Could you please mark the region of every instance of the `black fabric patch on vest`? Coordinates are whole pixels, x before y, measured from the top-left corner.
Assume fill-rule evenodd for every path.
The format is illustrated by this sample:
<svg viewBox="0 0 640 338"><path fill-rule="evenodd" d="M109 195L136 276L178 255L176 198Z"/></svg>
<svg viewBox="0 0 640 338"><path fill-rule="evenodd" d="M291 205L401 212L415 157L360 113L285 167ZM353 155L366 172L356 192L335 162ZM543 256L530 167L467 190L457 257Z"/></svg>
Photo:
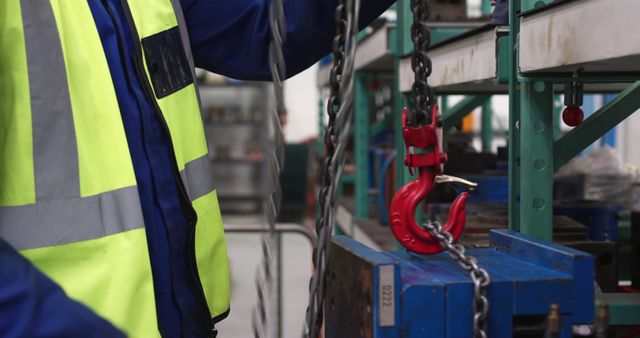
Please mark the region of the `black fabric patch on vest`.
<svg viewBox="0 0 640 338"><path fill-rule="evenodd" d="M178 26L142 39L142 44L144 51L147 67L156 96L159 100L189 85L194 82Z"/></svg>

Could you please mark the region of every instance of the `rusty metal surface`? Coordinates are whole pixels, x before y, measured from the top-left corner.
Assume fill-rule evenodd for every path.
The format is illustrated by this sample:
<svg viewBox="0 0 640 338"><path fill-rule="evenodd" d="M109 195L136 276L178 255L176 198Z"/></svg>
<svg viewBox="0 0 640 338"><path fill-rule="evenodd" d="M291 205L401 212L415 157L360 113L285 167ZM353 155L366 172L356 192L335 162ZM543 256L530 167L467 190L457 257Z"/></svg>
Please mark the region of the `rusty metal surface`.
<svg viewBox="0 0 640 338"><path fill-rule="evenodd" d="M327 288L325 306L326 321L325 330L325 338L373 338L373 296L374 267L359 256L353 254L344 248L334 243L330 251L327 278Z"/></svg>

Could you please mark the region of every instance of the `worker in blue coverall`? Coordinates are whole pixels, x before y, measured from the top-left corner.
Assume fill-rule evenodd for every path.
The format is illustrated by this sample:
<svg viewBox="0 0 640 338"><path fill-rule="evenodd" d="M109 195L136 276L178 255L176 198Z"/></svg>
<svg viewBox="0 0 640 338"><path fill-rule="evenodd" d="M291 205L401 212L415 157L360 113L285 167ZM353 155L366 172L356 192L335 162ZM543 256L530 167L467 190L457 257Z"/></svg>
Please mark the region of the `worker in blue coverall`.
<svg viewBox="0 0 640 338"><path fill-rule="evenodd" d="M126 28L127 18L121 0L87 0L93 16L113 82L134 170L149 241L156 243L149 251L152 269L158 330L165 337L188 337L197 315L181 316L172 299L180 296L181 289L168 287L171 262L167 261L169 236L166 232L149 230L149 224L159 228L168 222L179 224L186 222L175 195L159 193L157 187L175 179L169 164L172 160L166 141L153 136L161 134L162 124L152 112L151 103L142 95L143 89L139 80L132 75L134 67L134 38ZM0 239L0 337L117 337L125 335L113 325L80 303L69 298L62 289L33 265L4 240ZM195 66L236 79L247 80L269 80L268 47L270 40L268 0L181 0L182 6ZM285 0L287 23L287 40L284 46L288 76L292 76L304 70L329 53L335 29L334 16L337 0ZM360 16L362 28L370 23L396 0L364 0ZM0 40L6 14L0 4ZM77 41L74 48L83 48L83 41ZM34 0L22 0L23 7L29 2ZM151 148L156 149L151 154L145 151ZM216 335L214 330L203 335Z"/></svg>

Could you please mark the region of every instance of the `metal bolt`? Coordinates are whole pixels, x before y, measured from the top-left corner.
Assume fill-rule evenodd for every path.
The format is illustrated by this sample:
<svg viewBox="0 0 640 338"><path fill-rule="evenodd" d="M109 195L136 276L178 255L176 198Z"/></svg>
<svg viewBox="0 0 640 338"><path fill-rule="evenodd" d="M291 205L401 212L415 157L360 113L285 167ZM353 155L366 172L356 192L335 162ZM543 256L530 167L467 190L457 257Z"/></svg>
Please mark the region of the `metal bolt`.
<svg viewBox="0 0 640 338"><path fill-rule="evenodd" d="M597 311L596 318L596 333L595 338L607 338L610 318L609 308L608 304L600 304Z"/></svg>
<svg viewBox="0 0 640 338"><path fill-rule="evenodd" d="M547 331L549 335L553 336L558 334L561 330L561 321L560 306L557 304L552 304L550 307L550 312L547 318Z"/></svg>

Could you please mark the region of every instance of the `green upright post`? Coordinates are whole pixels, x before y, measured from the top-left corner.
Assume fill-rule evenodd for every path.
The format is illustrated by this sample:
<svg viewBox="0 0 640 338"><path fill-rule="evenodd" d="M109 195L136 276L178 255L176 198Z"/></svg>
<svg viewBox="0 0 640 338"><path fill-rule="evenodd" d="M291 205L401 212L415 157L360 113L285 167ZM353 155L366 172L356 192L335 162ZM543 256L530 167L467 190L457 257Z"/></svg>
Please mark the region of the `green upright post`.
<svg viewBox="0 0 640 338"><path fill-rule="evenodd" d="M483 153L492 153L493 149L493 127L492 123L493 119L493 111L492 102L489 98L482 106L482 114L481 116L482 120L481 125L482 145L482 149Z"/></svg>
<svg viewBox="0 0 640 338"><path fill-rule="evenodd" d="M398 0L396 4L397 20L395 39L392 45L392 52L394 59L394 73L395 83L393 102L393 119L394 143L397 154L396 158L395 179L395 191L399 190L409 179L408 170L404 164L405 146L402 130L402 114L403 108L407 106L408 102L406 97L399 89L399 71L400 59L413 51L413 47L411 37L411 22L410 0ZM403 247L398 243L396 248L400 249Z"/></svg>
<svg viewBox="0 0 640 338"><path fill-rule="evenodd" d="M493 11L493 7L490 0L482 0L482 8L481 8L483 15L490 15Z"/></svg>
<svg viewBox="0 0 640 338"><path fill-rule="evenodd" d="M520 25L520 20L517 14L520 9L520 1L509 1L509 17L510 23L509 46L509 50L511 54L509 58L509 67L510 71L509 82L509 138L508 142L509 152L509 208L508 212L510 229L520 231L520 146L520 130L518 129L520 117L520 99L518 81L518 59L517 44Z"/></svg>
<svg viewBox="0 0 640 338"><path fill-rule="evenodd" d="M492 101L491 97L482 105L481 126L482 150L483 153L491 153L493 150L493 136L494 134L492 122L494 113L492 105ZM482 13L487 16L492 14L493 10L493 7L490 0L482 0Z"/></svg>
<svg viewBox="0 0 640 338"><path fill-rule="evenodd" d="M554 136L554 140L556 140L562 136L561 117L562 112L564 107L563 97L559 95L555 95L553 105L553 124Z"/></svg>
<svg viewBox="0 0 640 338"><path fill-rule="evenodd" d="M523 79L521 83L520 154L521 175L520 180L520 232L551 242L553 229L552 223L553 209L553 110L553 83Z"/></svg>
<svg viewBox="0 0 640 338"><path fill-rule="evenodd" d="M394 95L393 108L393 119L394 141L395 149L397 154L396 159L395 182L395 191L399 190L403 186L404 186L409 177L404 161L405 153L406 152L404 139L402 129L403 129L402 122L402 112L407 103L406 97L398 90L397 81L396 79L396 90ZM394 72L397 80L398 78L398 71L399 57L395 61L395 68Z"/></svg>
<svg viewBox="0 0 640 338"><path fill-rule="evenodd" d="M396 53L395 53L397 57L401 57L409 54L413 52L413 44L411 36L411 26L413 22L413 16L411 10L410 4L410 0L397 0L397 24L396 26L398 31L397 40L398 43Z"/></svg>
<svg viewBox="0 0 640 338"><path fill-rule="evenodd" d="M369 217L369 119L369 95L366 85L366 74L359 71L355 75L354 122L354 146L356 170L355 179L355 217L361 219Z"/></svg>

